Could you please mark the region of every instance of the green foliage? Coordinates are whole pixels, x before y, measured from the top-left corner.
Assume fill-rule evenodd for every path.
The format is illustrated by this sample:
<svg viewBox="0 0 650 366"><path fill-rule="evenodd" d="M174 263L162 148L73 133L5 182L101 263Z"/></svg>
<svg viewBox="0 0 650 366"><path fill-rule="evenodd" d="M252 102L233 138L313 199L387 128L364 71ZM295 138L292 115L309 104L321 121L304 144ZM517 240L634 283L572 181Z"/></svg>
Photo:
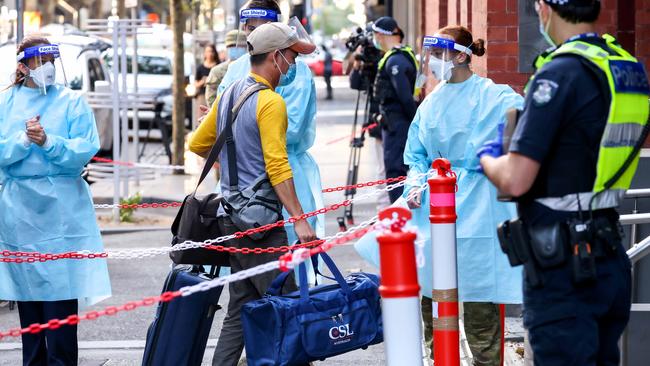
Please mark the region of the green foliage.
<svg viewBox="0 0 650 366"><path fill-rule="evenodd" d="M120 208L120 222L133 222L133 215L137 209L133 208ZM127 205L140 204L142 201L142 197L139 192L134 195L126 199L121 199L119 203L123 205Z"/></svg>
<svg viewBox="0 0 650 366"><path fill-rule="evenodd" d="M346 9L341 9L333 4L323 6L318 16L313 16L312 19L313 30L319 29L323 31L325 35L333 35L338 33L343 29L348 28L354 25L348 18L348 15L353 14L353 9L349 5Z"/></svg>

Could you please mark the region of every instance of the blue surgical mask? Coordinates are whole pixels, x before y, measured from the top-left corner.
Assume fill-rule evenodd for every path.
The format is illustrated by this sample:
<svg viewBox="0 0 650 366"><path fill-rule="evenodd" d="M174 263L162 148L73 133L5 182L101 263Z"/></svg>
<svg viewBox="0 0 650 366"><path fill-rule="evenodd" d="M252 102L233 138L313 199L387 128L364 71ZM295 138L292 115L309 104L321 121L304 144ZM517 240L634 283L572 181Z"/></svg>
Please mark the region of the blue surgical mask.
<svg viewBox="0 0 650 366"><path fill-rule="evenodd" d="M281 74L280 77L278 85L279 87L288 85L292 83L295 79L297 71L297 68L295 62L294 64L290 64L286 59L282 53L280 51L280 54L284 60L289 66L288 70L287 70L286 74L281 71L280 67L276 65L280 71Z"/></svg>
<svg viewBox="0 0 650 366"><path fill-rule="evenodd" d="M227 50L228 59L232 61L233 61L237 59L246 53L246 49L241 47L228 47Z"/></svg>
<svg viewBox="0 0 650 366"><path fill-rule="evenodd" d="M548 32L548 31L550 27L550 17L548 23L545 25L543 24L541 19L541 15L540 14L539 31L541 35L542 35L544 39L551 47L555 47L557 46L550 36Z"/></svg>
<svg viewBox="0 0 650 366"><path fill-rule="evenodd" d="M373 41L373 46L379 50L382 50L381 46L377 39L373 37L372 43Z"/></svg>

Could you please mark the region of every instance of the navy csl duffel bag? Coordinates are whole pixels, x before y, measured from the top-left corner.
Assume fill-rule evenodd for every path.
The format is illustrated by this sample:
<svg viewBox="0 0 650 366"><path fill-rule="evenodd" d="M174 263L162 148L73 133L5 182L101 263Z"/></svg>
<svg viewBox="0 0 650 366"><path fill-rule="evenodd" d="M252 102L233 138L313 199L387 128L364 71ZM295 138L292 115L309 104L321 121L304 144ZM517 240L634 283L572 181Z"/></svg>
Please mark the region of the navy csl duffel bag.
<svg viewBox="0 0 650 366"><path fill-rule="evenodd" d="M273 281L264 298L244 304L241 315L244 333L246 356L249 366L276 365L303 365L312 361L321 360L371 345L383 342L382 320L379 291L379 279L377 275L364 273L354 273L344 278L330 257L323 252L312 257L315 270L319 254L334 276L336 283L316 286L312 288L308 288L305 262L299 265L300 290L286 295L280 295L282 287L291 272L284 272Z"/></svg>

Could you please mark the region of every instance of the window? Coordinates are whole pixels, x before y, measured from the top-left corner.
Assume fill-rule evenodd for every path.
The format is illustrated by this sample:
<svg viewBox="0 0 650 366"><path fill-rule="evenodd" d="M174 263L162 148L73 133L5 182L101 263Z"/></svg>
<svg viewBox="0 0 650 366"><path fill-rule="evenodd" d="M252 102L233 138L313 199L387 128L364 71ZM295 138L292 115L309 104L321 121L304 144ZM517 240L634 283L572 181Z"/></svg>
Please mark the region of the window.
<svg viewBox="0 0 650 366"><path fill-rule="evenodd" d="M102 66L99 60L95 58L90 58L88 61L89 79L90 83L89 87L90 91L95 91L95 81L101 81L106 80Z"/></svg>
<svg viewBox="0 0 650 366"><path fill-rule="evenodd" d="M81 90L83 87L83 64L79 63L83 59L79 57L81 47L74 45L62 44L59 45L60 53L60 64L63 68L63 72L59 72L62 70L57 70L56 77L56 82L65 85L67 81L68 87L74 90ZM57 64L59 63L57 59Z"/></svg>
<svg viewBox="0 0 650 366"><path fill-rule="evenodd" d="M172 69L170 60L168 58L160 56L142 56L138 55L138 73L143 74L170 75L172 74ZM127 54L127 73L132 73L132 56ZM109 68L112 67L112 54L106 54L105 59Z"/></svg>

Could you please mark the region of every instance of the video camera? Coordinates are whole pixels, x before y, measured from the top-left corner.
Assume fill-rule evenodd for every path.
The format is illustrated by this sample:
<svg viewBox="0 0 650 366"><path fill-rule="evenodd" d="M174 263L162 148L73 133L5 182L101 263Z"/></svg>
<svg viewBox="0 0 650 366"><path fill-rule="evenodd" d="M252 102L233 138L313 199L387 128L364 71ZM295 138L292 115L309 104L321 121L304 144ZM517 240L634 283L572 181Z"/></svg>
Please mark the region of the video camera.
<svg viewBox="0 0 650 366"><path fill-rule="evenodd" d="M363 62L364 67L363 68L364 74L369 75L376 73L377 65L382 56L382 52L375 47L374 46L372 40L372 31L362 29L360 26L350 36L346 41L345 45L350 52L354 52L361 46L361 53L355 55L355 59Z"/></svg>

